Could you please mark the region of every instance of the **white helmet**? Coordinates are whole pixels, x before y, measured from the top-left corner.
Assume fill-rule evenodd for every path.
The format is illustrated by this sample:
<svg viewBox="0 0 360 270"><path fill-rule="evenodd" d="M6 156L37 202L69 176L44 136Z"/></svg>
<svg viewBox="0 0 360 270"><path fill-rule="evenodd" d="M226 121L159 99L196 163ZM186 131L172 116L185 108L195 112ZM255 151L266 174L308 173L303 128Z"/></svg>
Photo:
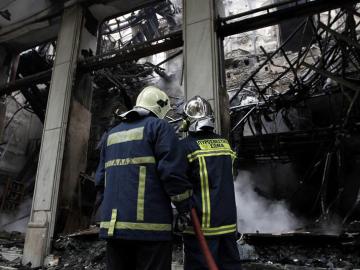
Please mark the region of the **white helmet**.
<svg viewBox="0 0 360 270"><path fill-rule="evenodd" d="M143 108L150 111L155 114L158 118L163 119L169 111L171 109L170 104L170 100L167 94L163 91L156 87L152 86L148 86L143 89L138 96L134 108Z"/></svg>
<svg viewBox="0 0 360 270"><path fill-rule="evenodd" d="M209 102L203 98L199 96L195 96L187 102L184 106L184 112L186 120L189 122L189 126L188 130L191 132L196 132L204 130L205 127L212 129L214 129L214 115L211 106Z"/></svg>

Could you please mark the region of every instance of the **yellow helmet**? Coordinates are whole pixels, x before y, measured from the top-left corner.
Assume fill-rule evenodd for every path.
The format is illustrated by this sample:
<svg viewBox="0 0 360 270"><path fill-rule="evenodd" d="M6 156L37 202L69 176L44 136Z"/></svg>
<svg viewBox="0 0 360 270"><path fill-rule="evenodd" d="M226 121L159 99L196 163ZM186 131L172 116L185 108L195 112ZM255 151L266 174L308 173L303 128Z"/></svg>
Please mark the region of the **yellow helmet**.
<svg viewBox="0 0 360 270"><path fill-rule="evenodd" d="M169 111L171 109L170 104L170 100L166 93L158 88L153 86L146 86L140 93L137 98L135 107L133 108L143 108L148 110L155 114L158 118L163 119Z"/></svg>

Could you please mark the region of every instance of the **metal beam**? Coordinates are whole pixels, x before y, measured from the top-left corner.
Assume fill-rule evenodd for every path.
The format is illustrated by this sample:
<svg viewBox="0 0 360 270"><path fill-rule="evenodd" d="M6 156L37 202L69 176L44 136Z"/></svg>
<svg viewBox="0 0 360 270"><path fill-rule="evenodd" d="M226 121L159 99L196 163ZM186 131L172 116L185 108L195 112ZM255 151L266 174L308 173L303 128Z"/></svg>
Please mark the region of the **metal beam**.
<svg viewBox="0 0 360 270"><path fill-rule="evenodd" d="M342 78L328 71L319 69L305 62L302 65L320 74L333 80L346 87L355 91L359 91L360 89L359 85L356 84Z"/></svg>
<svg viewBox="0 0 360 270"><path fill-rule="evenodd" d="M345 0L341 2L333 0L318 0L316 1L300 4L258 16L242 20L227 24L226 21L243 15L233 16L220 20L224 23L218 30L219 34L223 37L272 25L277 24L284 20L290 19L294 17L307 16L328 10L346 6L356 3L360 1L349 0ZM79 68L84 71L88 71L97 70L106 67L110 67L128 61L130 61L180 47L183 45L181 30L161 38L164 42L152 45L151 41L132 48L125 48L117 52L113 52L114 56L107 58L103 58L103 56L97 56L85 62L80 63ZM8 94L21 88L50 81L52 70L48 70L24 78L8 84L0 86L0 96ZM247 12L246 15L252 14Z"/></svg>
<svg viewBox="0 0 360 270"><path fill-rule="evenodd" d="M219 27L218 32L221 37L224 37L236 34L258 29L278 24L283 21L289 19L302 17L309 16L329 10L344 7L360 2L359 0L345 0L341 1L335 0L315 0L315 1L298 4L278 10L261 15L245 19L230 23L226 22L230 20L225 19L227 18L222 19L222 23ZM240 15L236 17L242 17L242 13Z"/></svg>
<svg viewBox="0 0 360 270"><path fill-rule="evenodd" d="M84 62L80 63L79 68L80 69L85 72L92 71L107 67L113 67L118 64L129 61L136 60L162 52L171 50L183 46L182 34L181 30L176 32L171 34L160 38L156 40L147 42L143 44L127 48L127 47L118 51L110 52L109 54L114 56L107 57L107 54L93 57L88 59ZM159 42L156 44L152 43Z"/></svg>
<svg viewBox="0 0 360 270"><path fill-rule="evenodd" d="M358 49L360 50L360 44L356 41L355 41L344 35L339 33L336 31L327 26L321 22L319 22L319 27L330 33L333 36L345 42L349 45L353 46Z"/></svg>
<svg viewBox="0 0 360 270"><path fill-rule="evenodd" d="M267 55L267 59L259 65L255 71L244 81L240 87L230 99L230 103L234 101L238 95L242 90L255 76L270 60L271 59L292 39L303 27L305 25L306 21L303 22L303 23L298 26L295 30L279 47L279 48L274 51L271 55ZM290 70L290 68L289 68L283 72L277 80L280 78ZM269 86L270 88L270 84L269 83L263 90L262 88L263 93Z"/></svg>
<svg viewBox="0 0 360 270"><path fill-rule="evenodd" d="M183 45L182 35L182 31L178 31L176 32L153 41L146 42L146 43L116 51L110 52L113 56L102 55L89 58L79 64L78 69L84 72L88 72L108 67L112 67L115 65L153 55L154 54L166 51L180 47ZM48 82L50 81L52 73L52 69L34 74L15 81L11 83L5 84L0 86L0 96L10 94L15 91L24 88L37 84ZM154 42L160 42L156 44L151 44Z"/></svg>
<svg viewBox="0 0 360 270"><path fill-rule="evenodd" d="M33 85L42 83L50 81L52 73L52 69L51 69L41 72L22 78L10 83L5 84L0 86L0 96L7 95L11 94L13 92L21 89L22 88L26 88Z"/></svg>

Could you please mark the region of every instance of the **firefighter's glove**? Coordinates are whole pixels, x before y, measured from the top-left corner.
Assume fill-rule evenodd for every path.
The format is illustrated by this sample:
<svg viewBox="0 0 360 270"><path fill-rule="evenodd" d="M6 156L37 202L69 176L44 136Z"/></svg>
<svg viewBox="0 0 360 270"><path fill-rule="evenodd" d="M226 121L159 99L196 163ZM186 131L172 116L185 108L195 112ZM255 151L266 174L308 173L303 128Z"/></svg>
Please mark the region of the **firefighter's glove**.
<svg viewBox="0 0 360 270"><path fill-rule="evenodd" d="M191 224L191 220L190 213L189 211L180 213L176 216L175 225L175 231L181 233L185 231L187 227Z"/></svg>

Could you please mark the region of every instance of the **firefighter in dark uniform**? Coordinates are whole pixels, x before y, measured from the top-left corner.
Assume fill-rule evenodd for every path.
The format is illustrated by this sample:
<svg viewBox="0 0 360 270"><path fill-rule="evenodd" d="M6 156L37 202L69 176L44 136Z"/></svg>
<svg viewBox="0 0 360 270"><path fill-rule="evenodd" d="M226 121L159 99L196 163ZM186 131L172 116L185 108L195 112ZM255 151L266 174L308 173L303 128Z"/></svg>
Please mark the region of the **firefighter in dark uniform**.
<svg viewBox="0 0 360 270"><path fill-rule="evenodd" d="M122 120L120 124L110 130L103 145L99 164L96 174L96 185L103 198L101 210L100 237L107 240L107 269L126 270L171 270L172 243L172 212L171 201L176 206L180 215L188 216L189 208L189 199L192 194L192 187L185 174L186 160L173 128L163 119L170 108L170 100L164 92L154 86L147 86L139 95L134 108L121 116Z"/></svg>
<svg viewBox="0 0 360 270"><path fill-rule="evenodd" d="M184 109L185 122L188 130L188 137L179 142L185 151L189 165L187 174L193 186L194 193L192 202L198 214L201 223L202 231L207 241L210 250L220 270L234 270L241 269L239 255L236 242L237 223L233 176L233 162L236 156L229 145L228 141L213 132L214 126L214 116L210 104L204 99L197 95L185 104ZM193 270L208 269L203 255L192 228L188 227L184 232L185 263L184 270Z"/></svg>

